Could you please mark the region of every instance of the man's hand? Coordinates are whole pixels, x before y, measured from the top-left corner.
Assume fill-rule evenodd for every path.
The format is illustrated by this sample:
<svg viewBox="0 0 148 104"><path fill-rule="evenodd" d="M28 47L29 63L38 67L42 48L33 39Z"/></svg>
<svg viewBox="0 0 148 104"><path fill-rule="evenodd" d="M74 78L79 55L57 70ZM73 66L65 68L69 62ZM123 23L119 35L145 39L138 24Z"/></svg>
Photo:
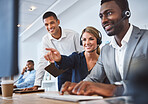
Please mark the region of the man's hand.
<svg viewBox="0 0 148 104"><path fill-rule="evenodd" d="M63 93L67 91L69 94L73 94L72 91L75 86L77 83L72 83L68 81L66 81L62 86L60 92L61 95L65 94Z"/></svg>
<svg viewBox="0 0 148 104"><path fill-rule="evenodd" d="M21 74L23 75L27 69L27 67L26 65L23 69L23 70Z"/></svg>
<svg viewBox="0 0 148 104"><path fill-rule="evenodd" d="M108 84L98 83L86 81L82 81L76 85L73 90L72 93L80 95L97 95L95 94L108 97L113 96L116 89L116 86L114 85Z"/></svg>
<svg viewBox="0 0 148 104"><path fill-rule="evenodd" d="M32 87L23 89L23 91L34 90L38 90L38 87L40 86L34 86Z"/></svg>
<svg viewBox="0 0 148 104"><path fill-rule="evenodd" d="M65 90L66 91L70 94L85 95L99 95L108 97L113 96L116 89L116 86L114 85L108 84L98 83L86 81L82 81L77 84L75 82L75 84L68 82L63 85L61 90L61 94L64 94Z"/></svg>
<svg viewBox="0 0 148 104"><path fill-rule="evenodd" d="M61 56L59 52L55 49L51 48L46 48L46 50L50 51L45 55L44 56L44 57L46 60L52 62L50 63L54 63L54 61L59 62L61 60Z"/></svg>

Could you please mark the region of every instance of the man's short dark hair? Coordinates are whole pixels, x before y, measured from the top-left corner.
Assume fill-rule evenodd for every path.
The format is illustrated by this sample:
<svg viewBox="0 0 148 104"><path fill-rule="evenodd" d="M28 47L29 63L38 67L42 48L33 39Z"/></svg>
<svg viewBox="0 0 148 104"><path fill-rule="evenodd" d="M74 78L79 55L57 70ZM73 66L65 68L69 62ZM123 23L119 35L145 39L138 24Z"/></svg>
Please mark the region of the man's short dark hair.
<svg viewBox="0 0 148 104"><path fill-rule="evenodd" d="M26 62L30 62L34 64L34 61L33 60L29 60Z"/></svg>
<svg viewBox="0 0 148 104"><path fill-rule="evenodd" d="M54 18L54 19L58 20L58 19L55 13L50 11L46 12L43 16L43 20L46 18L53 16Z"/></svg>
<svg viewBox="0 0 148 104"><path fill-rule="evenodd" d="M130 11L128 1L126 0L101 0L101 5L106 2L113 1L115 1L117 5L118 5L122 12L126 11Z"/></svg>

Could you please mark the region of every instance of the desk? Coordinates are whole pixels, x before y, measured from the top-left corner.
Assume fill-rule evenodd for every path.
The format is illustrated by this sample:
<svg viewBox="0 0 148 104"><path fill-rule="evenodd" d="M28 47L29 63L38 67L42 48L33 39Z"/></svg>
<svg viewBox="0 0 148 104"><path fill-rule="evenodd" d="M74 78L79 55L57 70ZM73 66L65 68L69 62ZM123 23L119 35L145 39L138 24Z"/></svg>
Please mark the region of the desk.
<svg viewBox="0 0 148 104"><path fill-rule="evenodd" d="M83 101L78 104L134 104L133 101L130 96L122 96L118 97L105 98L102 100L97 100L87 101Z"/></svg>
<svg viewBox="0 0 148 104"><path fill-rule="evenodd" d="M36 94L43 93L50 93L48 94L53 93L57 93L59 92L54 92L51 91L47 92L42 92L34 93L20 94L13 94L13 98L9 100L7 100L0 98L0 104L77 104L79 103L65 101L55 100L49 99L41 98Z"/></svg>
<svg viewBox="0 0 148 104"><path fill-rule="evenodd" d="M51 91L47 91L49 92L39 92L35 93L19 94L13 94L13 98L8 100L2 99L2 97L0 97L0 104L79 104L77 103L82 104L119 104L119 101L120 101L120 104L134 104L127 101L129 100L126 100L127 99L129 98L127 97L117 97L109 98L105 98L102 100L98 100L86 101L76 102L78 103L74 102L62 101L58 100L54 100L50 99L41 98L36 94L46 93L50 94L54 93L54 94L59 92L53 91L55 92ZM126 99L124 100L117 100L120 98L124 98Z"/></svg>

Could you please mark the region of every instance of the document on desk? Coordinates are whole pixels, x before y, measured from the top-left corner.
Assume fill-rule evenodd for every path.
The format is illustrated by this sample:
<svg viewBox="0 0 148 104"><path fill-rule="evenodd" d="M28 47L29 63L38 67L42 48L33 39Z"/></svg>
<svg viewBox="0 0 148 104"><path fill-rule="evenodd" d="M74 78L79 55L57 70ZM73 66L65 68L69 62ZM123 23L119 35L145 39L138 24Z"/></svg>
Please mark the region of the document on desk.
<svg viewBox="0 0 148 104"><path fill-rule="evenodd" d="M66 95L52 94L36 94L42 98L56 99L57 100L70 101L74 102L83 101L94 100L103 99L103 97L101 96L89 96L75 95Z"/></svg>

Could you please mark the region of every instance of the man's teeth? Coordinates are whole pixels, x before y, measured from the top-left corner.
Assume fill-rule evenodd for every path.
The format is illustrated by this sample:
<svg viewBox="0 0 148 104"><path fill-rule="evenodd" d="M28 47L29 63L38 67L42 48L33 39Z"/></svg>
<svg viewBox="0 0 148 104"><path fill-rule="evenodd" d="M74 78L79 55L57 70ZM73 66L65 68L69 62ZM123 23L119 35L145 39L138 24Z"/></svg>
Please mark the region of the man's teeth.
<svg viewBox="0 0 148 104"><path fill-rule="evenodd" d="M111 25L107 25L106 27L105 25L105 30L107 30L111 28Z"/></svg>
<svg viewBox="0 0 148 104"><path fill-rule="evenodd" d="M53 29L50 29L50 31L53 31Z"/></svg>
<svg viewBox="0 0 148 104"><path fill-rule="evenodd" d="M104 28L109 28L109 25L108 25Z"/></svg>

